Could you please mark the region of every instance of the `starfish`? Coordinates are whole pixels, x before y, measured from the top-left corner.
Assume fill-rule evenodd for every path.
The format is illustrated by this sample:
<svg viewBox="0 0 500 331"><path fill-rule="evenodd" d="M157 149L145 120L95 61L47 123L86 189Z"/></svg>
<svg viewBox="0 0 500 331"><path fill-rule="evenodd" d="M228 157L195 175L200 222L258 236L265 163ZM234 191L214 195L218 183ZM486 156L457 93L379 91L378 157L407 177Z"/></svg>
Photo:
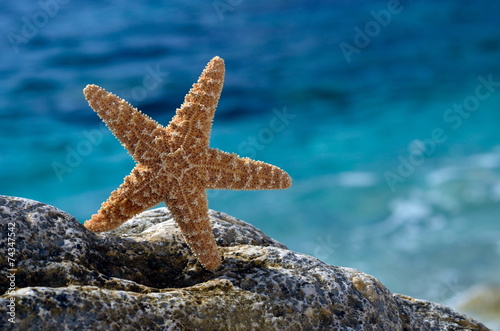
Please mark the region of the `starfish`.
<svg viewBox="0 0 500 331"><path fill-rule="evenodd" d="M101 206L100 210L84 223L85 227L95 232L107 231L115 228L137 214L156 205L161 202L165 202L179 227L186 242L199 261L207 270L214 271L222 264L209 220L206 189L258 190L269 189L285 189L291 186L291 178L286 172L275 166L259 161L244 158L209 147L210 134L214 115L222 89L224 78L224 61L219 57L214 57L208 64L197 81L186 96L184 101L167 127L161 125L117 96L95 85L87 85L83 92L89 104L128 151L136 163L130 174L125 177L123 182Z"/></svg>

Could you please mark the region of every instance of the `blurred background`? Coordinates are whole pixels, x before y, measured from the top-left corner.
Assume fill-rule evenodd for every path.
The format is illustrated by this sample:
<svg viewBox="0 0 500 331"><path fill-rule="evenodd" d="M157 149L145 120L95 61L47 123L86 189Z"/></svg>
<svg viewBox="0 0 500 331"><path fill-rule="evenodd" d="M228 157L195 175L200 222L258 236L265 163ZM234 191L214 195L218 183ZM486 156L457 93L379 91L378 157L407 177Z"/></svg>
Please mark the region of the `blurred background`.
<svg viewBox="0 0 500 331"><path fill-rule="evenodd" d="M57 207L84 221L93 215L134 166L134 162L88 105L81 91L88 84L97 84L125 99L166 126L211 57L219 55L226 61L226 81L213 126L211 146L277 165L290 173L294 180L293 188L283 191L240 192L234 191L209 191L209 206L251 223L292 249L314 256L330 264L355 268L379 278L391 291L444 303L473 287L500 285L500 26L498 1L330 1L226 0L200 1L118 1L45 0L1 2L0 6L0 194L31 198Z"/></svg>

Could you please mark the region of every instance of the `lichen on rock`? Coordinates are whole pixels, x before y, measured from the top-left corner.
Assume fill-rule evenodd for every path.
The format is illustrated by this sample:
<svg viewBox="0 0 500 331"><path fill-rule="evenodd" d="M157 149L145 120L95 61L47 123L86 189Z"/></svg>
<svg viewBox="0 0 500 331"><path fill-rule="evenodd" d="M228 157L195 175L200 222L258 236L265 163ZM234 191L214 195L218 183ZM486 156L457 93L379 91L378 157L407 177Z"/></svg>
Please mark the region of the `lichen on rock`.
<svg viewBox="0 0 500 331"><path fill-rule="evenodd" d="M147 211L130 220L115 230L97 235L85 228L72 216L51 206L27 199L0 196L0 222L4 228L10 223L15 223L16 268L14 289L9 289L9 266L5 254L0 256L0 330L76 329L143 330L321 330L488 330L484 325L445 306L394 294L373 277L353 269L328 265L310 256L291 251L253 226L221 212L210 211L210 219L220 251L224 258L221 268L213 273L205 270L191 253L167 209L161 208ZM16 325L7 321L7 304L14 297ZM0 237L0 251L7 252L7 236Z"/></svg>

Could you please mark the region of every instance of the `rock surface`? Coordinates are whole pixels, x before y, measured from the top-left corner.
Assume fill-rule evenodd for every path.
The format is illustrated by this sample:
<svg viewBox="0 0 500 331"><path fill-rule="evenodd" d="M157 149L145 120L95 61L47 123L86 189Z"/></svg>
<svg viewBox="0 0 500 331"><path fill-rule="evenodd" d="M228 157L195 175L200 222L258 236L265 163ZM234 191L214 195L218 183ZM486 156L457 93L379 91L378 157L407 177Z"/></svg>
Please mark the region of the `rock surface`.
<svg viewBox="0 0 500 331"><path fill-rule="evenodd" d="M167 209L161 208L144 212L115 230L98 235L91 232L70 215L51 206L27 199L0 196L0 223L3 233L14 233L9 247L8 235L0 237L0 252L8 252L8 247L16 249L11 258L5 253L0 256L0 330L7 330L213 330L435 330L488 330L484 325L445 306L392 293L373 277L353 269L328 265L312 257L291 251L249 224L219 212L209 211L215 236L224 259L221 269L214 273L204 270L190 252ZM15 324L10 322L11 314L15 312Z"/></svg>

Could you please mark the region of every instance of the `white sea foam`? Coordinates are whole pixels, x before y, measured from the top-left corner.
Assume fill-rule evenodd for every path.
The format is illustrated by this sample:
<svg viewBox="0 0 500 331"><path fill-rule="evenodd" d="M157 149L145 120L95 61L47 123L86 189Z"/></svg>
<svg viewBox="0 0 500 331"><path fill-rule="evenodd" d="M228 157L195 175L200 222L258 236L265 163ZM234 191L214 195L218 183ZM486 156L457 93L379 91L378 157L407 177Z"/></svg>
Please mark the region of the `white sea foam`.
<svg viewBox="0 0 500 331"><path fill-rule="evenodd" d="M352 171L350 172L344 172L337 174L336 183L341 186L352 187L366 187L375 185L378 181L378 177L375 173L369 172Z"/></svg>

